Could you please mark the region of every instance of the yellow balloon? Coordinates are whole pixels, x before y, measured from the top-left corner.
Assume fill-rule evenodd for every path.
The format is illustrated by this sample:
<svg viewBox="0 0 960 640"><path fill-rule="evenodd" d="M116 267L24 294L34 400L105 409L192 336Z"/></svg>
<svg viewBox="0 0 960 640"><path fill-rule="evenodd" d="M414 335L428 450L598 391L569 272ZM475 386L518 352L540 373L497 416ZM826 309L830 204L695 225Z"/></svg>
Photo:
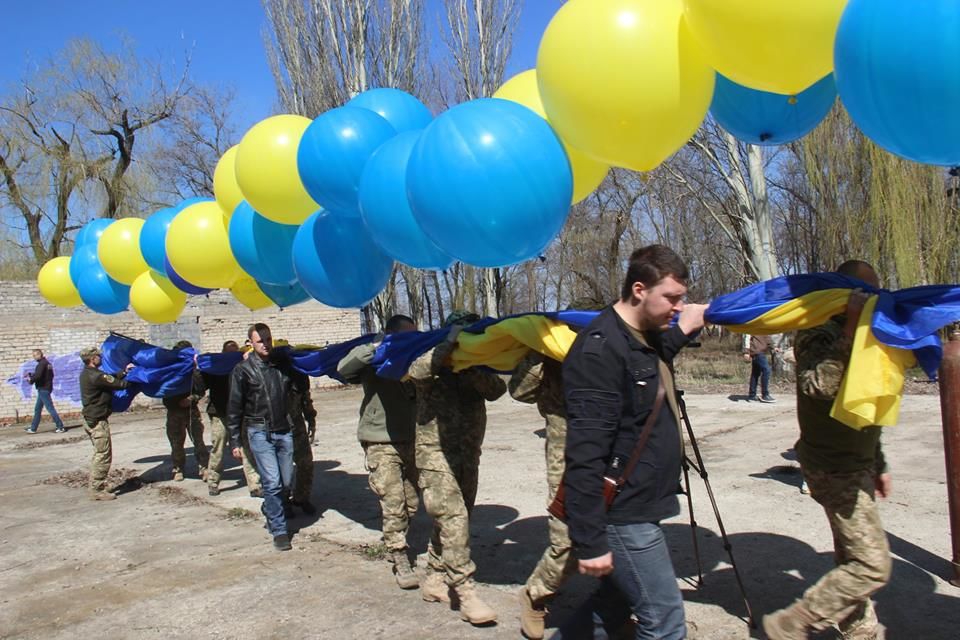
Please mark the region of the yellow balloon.
<svg viewBox="0 0 960 640"><path fill-rule="evenodd" d="M61 307L72 307L82 303L80 296L69 275L70 257L61 256L52 259L45 263L39 272L37 280L39 291L44 298L53 305Z"/></svg>
<svg viewBox="0 0 960 640"><path fill-rule="evenodd" d="M273 301L268 298L259 287L254 279L248 276L239 279L230 290L235 299L252 311L263 309L274 305Z"/></svg>
<svg viewBox="0 0 960 640"><path fill-rule="evenodd" d="M683 145L695 133L705 117L712 98L715 74L684 24L682 0L570 0L555 14L544 34L538 51L537 71L540 93L549 121L561 137L577 149L606 164L644 171L654 168Z"/></svg>
<svg viewBox="0 0 960 640"><path fill-rule="evenodd" d="M276 222L284 224L299 224L321 207L309 195L300 180L297 165L297 152L299 143L305 130L312 122L307 118L295 115L278 115L266 119L253 126L243 137L239 145L235 163L235 177L243 198L260 214Z"/></svg>
<svg viewBox="0 0 960 640"><path fill-rule="evenodd" d="M145 221L139 218L122 218L109 225L103 232L97 244L98 257L107 275L119 283L130 285L143 273L149 269L140 249L140 234Z"/></svg>
<svg viewBox="0 0 960 640"><path fill-rule="evenodd" d="M216 202L206 201L190 205L175 216L168 229L165 242L167 257L175 272L186 281L198 287L209 288L230 288L243 273L231 251L228 233L228 221Z"/></svg>
<svg viewBox="0 0 960 640"><path fill-rule="evenodd" d="M226 151L216 165L213 178L213 186L215 197L225 216L229 219L236 207L243 199L243 195L237 182L235 168L235 163L239 145L235 145Z"/></svg>
<svg viewBox="0 0 960 640"><path fill-rule="evenodd" d="M832 72L835 34L847 0L685 0L685 17L692 33L702 47L711 66L728 78L744 86L769 92L791 95L799 93Z"/></svg>
<svg viewBox="0 0 960 640"><path fill-rule="evenodd" d="M593 159L574 148L561 138L565 150L572 169L574 186L572 204L579 202L585 198L599 186L609 171L609 166ZM530 69L511 78L494 93L493 97L515 102L529 108L545 119L548 119L539 94L536 70Z"/></svg>
<svg viewBox="0 0 960 640"><path fill-rule="evenodd" d="M175 322L185 307L186 301L186 294L175 287L171 281L164 276L151 269L141 275L135 280L130 289L130 304L139 317L148 322L156 324Z"/></svg>

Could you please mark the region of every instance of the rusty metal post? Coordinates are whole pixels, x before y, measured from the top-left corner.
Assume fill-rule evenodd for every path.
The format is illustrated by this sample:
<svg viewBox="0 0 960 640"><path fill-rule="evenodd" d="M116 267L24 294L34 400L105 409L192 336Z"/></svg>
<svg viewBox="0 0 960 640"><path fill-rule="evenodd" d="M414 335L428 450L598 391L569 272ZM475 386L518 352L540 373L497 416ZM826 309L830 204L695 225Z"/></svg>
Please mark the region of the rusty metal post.
<svg viewBox="0 0 960 640"><path fill-rule="evenodd" d="M944 353L939 375L939 382L945 454L946 474L951 532L953 578L949 581L955 586L960 586L960 324L954 324L951 329L948 342L944 346Z"/></svg>

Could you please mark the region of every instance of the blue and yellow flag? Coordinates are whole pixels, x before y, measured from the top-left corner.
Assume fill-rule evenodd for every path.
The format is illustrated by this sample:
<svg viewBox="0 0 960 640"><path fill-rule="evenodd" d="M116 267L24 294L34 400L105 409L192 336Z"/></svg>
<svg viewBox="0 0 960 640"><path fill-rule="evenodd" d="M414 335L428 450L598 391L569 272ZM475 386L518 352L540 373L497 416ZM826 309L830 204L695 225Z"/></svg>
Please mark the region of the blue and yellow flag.
<svg viewBox="0 0 960 640"><path fill-rule="evenodd" d="M706 315L707 322L724 325L734 331L755 334L774 334L818 326L836 315L844 313L852 290L859 288L871 295L861 314L854 338L851 357L830 415L843 423L857 429L871 425L891 426L897 422L906 369L918 363L931 378L935 379L942 355L942 346L937 331L944 326L960 319L960 286L950 285L923 286L895 291L873 288L858 280L834 273L819 273L775 278L717 298L711 303Z"/></svg>

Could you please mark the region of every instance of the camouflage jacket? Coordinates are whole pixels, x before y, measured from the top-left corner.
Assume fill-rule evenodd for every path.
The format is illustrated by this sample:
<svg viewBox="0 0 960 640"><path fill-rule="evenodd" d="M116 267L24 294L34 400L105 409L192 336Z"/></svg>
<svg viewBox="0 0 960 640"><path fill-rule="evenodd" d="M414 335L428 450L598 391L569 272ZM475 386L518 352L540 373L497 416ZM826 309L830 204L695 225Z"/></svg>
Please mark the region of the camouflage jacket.
<svg viewBox="0 0 960 640"><path fill-rule="evenodd" d="M539 412L544 418L557 417L566 419L564 401L561 364L536 352L530 352L517 366L508 384L509 393L516 401L537 405Z"/></svg>
<svg viewBox="0 0 960 640"><path fill-rule="evenodd" d="M880 442L880 427L876 426L855 430L832 418L830 412L844 375L851 351L852 339L844 334L845 316L835 316L823 325L798 332L795 343L795 352L797 371L797 412L801 435L795 447L800 464L807 469L831 472L849 472L867 469L880 473L887 470Z"/></svg>

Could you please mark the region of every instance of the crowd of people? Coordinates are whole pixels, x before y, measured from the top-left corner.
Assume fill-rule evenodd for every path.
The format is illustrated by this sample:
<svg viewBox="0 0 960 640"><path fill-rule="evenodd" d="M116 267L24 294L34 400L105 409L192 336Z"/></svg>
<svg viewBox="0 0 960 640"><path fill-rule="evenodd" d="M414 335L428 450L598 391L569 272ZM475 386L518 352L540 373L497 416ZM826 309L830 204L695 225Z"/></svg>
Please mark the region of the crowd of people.
<svg viewBox="0 0 960 640"><path fill-rule="evenodd" d="M703 329L706 305L685 303L689 273L681 258L666 246L652 245L633 252L619 298L578 334L563 363L531 351L508 377L477 367L454 372L451 357L462 329L480 318L458 310L445 319L446 339L413 361L401 381L378 376L373 361L379 341L357 346L338 363L338 374L363 388L357 437L363 449L370 487L380 501L383 540L398 587L417 590L426 602L457 603L460 618L477 626L495 621L498 613L478 593L470 547L470 515L476 501L480 457L486 424L486 404L508 393L518 401L535 404L545 421L548 499L562 511L550 510L548 547L519 593L521 631L526 638L544 638L546 610L568 576L578 572L599 578L599 588L558 627L554 638L595 638L613 636L632 624L636 638L686 638L685 608L660 522L679 513L679 479L685 446L673 376L674 357ZM798 459L812 498L823 506L834 535L836 565L792 605L763 618L764 631L773 640L791 640L835 625L844 638L867 639L883 637L869 597L889 580L891 561L875 498L890 494L890 479L880 445L880 427L852 430L829 416L850 353L852 336L866 297L859 289L852 294L845 313L818 327L799 331L794 344L797 370ZM227 449L240 461L251 496L263 497L262 510L276 550L291 550L288 522L295 507L312 514L312 442L316 418L307 377L295 369L285 351L275 349L269 326L258 322L248 329L249 353L227 377L195 372L190 393L164 399L175 482L183 479L185 437L190 436L199 473L212 495L217 495ZM85 428L94 447L89 484L93 500L114 500L105 483L111 460L110 400L114 390L126 387L125 375L100 371L100 350L92 348L80 352L85 367L80 377ZM433 522L424 571L418 576L408 545L409 524L421 501ZM767 341L747 340L743 354L753 362L750 397L769 402ZM837 271L878 288L878 277L868 263L849 261ZM417 330L413 319L396 314L384 326L384 335ZM209 454L204 441L199 402L205 396L213 441ZM41 353L33 378L38 386L49 384ZM239 344L228 340L222 351L239 351ZM47 395L41 403L58 420Z"/></svg>

